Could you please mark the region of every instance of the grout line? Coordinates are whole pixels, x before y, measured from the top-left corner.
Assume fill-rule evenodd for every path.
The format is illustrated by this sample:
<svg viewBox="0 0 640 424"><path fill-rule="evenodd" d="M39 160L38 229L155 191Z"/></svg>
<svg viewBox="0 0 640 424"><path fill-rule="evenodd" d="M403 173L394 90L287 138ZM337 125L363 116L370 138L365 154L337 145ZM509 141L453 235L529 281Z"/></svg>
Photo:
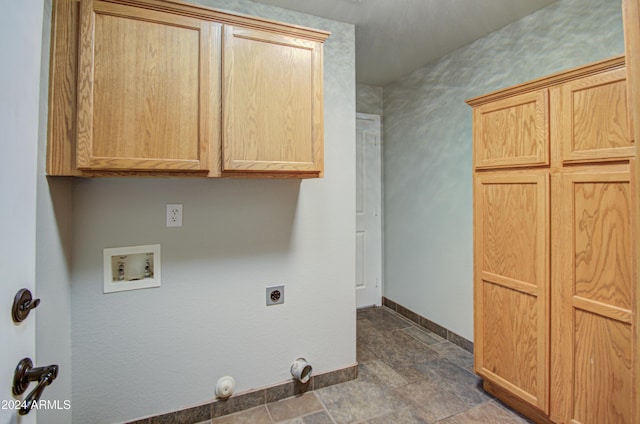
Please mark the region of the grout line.
<svg viewBox="0 0 640 424"><path fill-rule="evenodd" d="M274 424L276 423L271 414L270 410L267 405L269 404L265 403L263 406L266 410L269 418L272 424Z"/></svg>
<svg viewBox="0 0 640 424"><path fill-rule="evenodd" d="M452 417L455 417L465 413L481 407L486 405L492 402L493 400L494 399L490 399L489 401L483 402L471 407L461 411L452 414L437 421L436 420L436 424Z"/></svg>
<svg viewBox="0 0 640 424"><path fill-rule="evenodd" d="M324 402L320 397L316 395L316 397L322 405L323 409L329 417L331 420L333 424L337 424L335 420L327 408ZM350 380L353 381L355 380ZM342 384L344 384L343 382Z"/></svg>
<svg viewBox="0 0 640 424"><path fill-rule="evenodd" d="M429 348L434 347L432 346L440 345L445 343L449 343L454 344L449 341L444 339L441 341L435 341L434 343L428 344L414 336L405 332L405 334L406 334L414 340L420 343ZM436 333L432 333L430 334L434 334Z"/></svg>

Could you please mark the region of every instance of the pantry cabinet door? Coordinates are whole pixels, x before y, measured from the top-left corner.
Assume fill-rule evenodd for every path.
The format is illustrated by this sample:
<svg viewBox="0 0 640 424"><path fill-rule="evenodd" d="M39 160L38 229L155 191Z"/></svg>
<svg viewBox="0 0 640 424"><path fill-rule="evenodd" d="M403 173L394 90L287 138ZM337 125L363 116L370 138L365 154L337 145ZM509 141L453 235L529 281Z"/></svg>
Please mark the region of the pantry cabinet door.
<svg viewBox="0 0 640 424"><path fill-rule="evenodd" d="M633 377L634 373L633 346L634 259L633 255L632 206L633 190L627 165L626 170L618 172L601 171L594 167L590 170L575 170L562 176L562 222L557 230L558 246L556 266L561 267L561 280L554 283L554 294L558 292L558 301L562 302L560 315L553 321L560 329L561 335L554 347L560 359L557 371L561 377L556 380L561 386L557 392L567 398L562 401L561 421L579 424L632 423Z"/></svg>
<svg viewBox="0 0 640 424"><path fill-rule="evenodd" d="M77 168L84 170L183 171L208 171L215 161L209 154L217 154L215 146L218 141L220 89L220 54L221 25L193 18L136 7L97 1L87 0L81 2L79 48L77 160Z"/></svg>
<svg viewBox="0 0 640 424"><path fill-rule="evenodd" d="M547 172L506 172L477 174L475 178L474 240L475 246L474 270L475 368L476 373L543 412L548 412L549 316L549 177Z"/></svg>
<svg viewBox="0 0 640 424"><path fill-rule="evenodd" d="M322 43L246 28L226 26L224 31L223 112L223 139L222 164L224 173L310 173L321 174L323 169L323 100L322 77Z"/></svg>

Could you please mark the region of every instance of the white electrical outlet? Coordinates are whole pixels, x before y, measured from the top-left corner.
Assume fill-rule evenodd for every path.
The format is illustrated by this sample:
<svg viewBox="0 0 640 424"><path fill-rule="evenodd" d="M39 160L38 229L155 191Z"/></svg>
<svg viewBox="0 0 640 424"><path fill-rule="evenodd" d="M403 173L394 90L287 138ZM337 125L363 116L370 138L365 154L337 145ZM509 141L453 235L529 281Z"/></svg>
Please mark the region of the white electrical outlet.
<svg viewBox="0 0 640 424"><path fill-rule="evenodd" d="M167 204L166 217L166 227L182 227L182 218L183 204Z"/></svg>

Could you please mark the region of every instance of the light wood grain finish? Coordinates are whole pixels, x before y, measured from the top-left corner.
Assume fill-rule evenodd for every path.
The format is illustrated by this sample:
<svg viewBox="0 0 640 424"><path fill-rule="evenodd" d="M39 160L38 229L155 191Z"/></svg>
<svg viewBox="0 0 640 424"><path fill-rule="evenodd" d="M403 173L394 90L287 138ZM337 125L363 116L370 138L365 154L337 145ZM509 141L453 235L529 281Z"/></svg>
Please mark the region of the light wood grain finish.
<svg viewBox="0 0 640 424"><path fill-rule="evenodd" d="M573 225L574 229L575 267L575 295L627 309L631 308L632 297L631 270L632 263L631 244L629 175L625 174L586 175L567 176L573 189L572 195L574 211ZM621 182L620 177L625 178Z"/></svg>
<svg viewBox="0 0 640 424"><path fill-rule="evenodd" d="M551 310L549 323L550 329L550 383L549 415L551 420L556 423L563 423L564 413L570 402L571 385L566 383L572 379L571 368L562 365L565 363L562 351L571 348L571 341L565 339L564 318L566 307L560 300L562 295L564 274L565 270L555 264L562 264L564 259L558 241L563 237L569 237L568 229L563 227L564 205L562 172L555 170L550 174L551 180L551 226L552 230L551 251L551 282L550 286ZM555 165L559 161L560 149L552 149L552 161ZM553 102L553 89L551 91Z"/></svg>
<svg viewBox="0 0 640 424"><path fill-rule="evenodd" d="M277 178L315 178L323 175L323 111L322 43L329 36L328 32L213 9L176 0L56 0L53 4L52 51L50 85L47 171L49 175L96 176L187 176ZM223 68L240 72L224 86L247 88L246 98L230 96L252 109L231 105L228 109L248 115L247 121L230 119L238 127L228 126L238 133L228 138L222 124L223 25L240 35L245 34L250 47L240 44L237 58L227 49L228 58L234 58L236 66ZM223 134L227 143L227 158L238 152L239 161L223 176Z"/></svg>
<svg viewBox="0 0 640 424"><path fill-rule="evenodd" d="M581 423L631 423L632 375L632 300L633 252L631 236L631 199L630 174L628 168L623 172L598 172L598 167L592 167L587 171L568 173L562 176L563 201L559 250L556 266L562 267L562 279L557 290L562 306L558 322L562 322L558 353L560 359L558 363L559 371L567 379L556 383L564 386L560 392L567 397L561 404L564 409L557 414L563 421Z"/></svg>
<svg viewBox="0 0 640 424"><path fill-rule="evenodd" d="M483 256L483 271L531 284L537 286L544 269L536 260L540 245L544 247L545 239L539 237L540 226L544 231L544 219L545 215L546 191L544 181L537 177L531 179L518 176L500 177L484 176L480 179L479 200L482 226Z"/></svg>
<svg viewBox="0 0 640 424"><path fill-rule="evenodd" d="M491 382L492 381L484 378L482 385L483 389L488 393L499 399L503 402L532 420L534 422L538 424L546 424L553 423L546 413L531 405L531 403L525 401L520 397L509 390L503 388Z"/></svg>
<svg viewBox="0 0 640 424"><path fill-rule="evenodd" d="M572 423L639 423L638 318L637 242L638 234L638 197L635 143L630 127L628 93L633 92L627 84L623 58L614 58L469 100L474 107L474 148L488 152L474 151L474 267L475 370L484 378L484 385L501 399L539 422ZM548 162L541 165L533 162L521 167L508 161L495 164L500 171L477 164L497 156L495 152L522 152L522 124L518 121L525 113L505 113L507 109L523 102L510 99L536 95L541 89L548 92L549 123ZM545 212L538 212L533 190L524 188L537 178L545 182L546 191L539 198L550 203ZM498 111L498 124L479 130L478 110ZM514 146L504 148L486 145L493 132L503 135L506 144L513 139ZM531 241L541 228L547 228L543 253ZM545 345L547 356L534 362L532 351ZM534 379L543 368L548 373ZM547 262L547 266L538 272L539 264ZM640 6L635 3L636 18Z"/></svg>
<svg viewBox="0 0 640 424"><path fill-rule="evenodd" d="M538 173L516 172L488 173L476 176L475 192L474 233L476 258L475 297L475 368L477 373L488 378L496 384L516 394L526 401L543 411L547 409L548 365L548 294L548 190L548 177L543 171Z"/></svg>
<svg viewBox="0 0 640 424"><path fill-rule="evenodd" d="M289 24L259 17L240 14L213 8L200 4L179 0L107 0L111 2L128 5L140 6L150 10L155 10L177 14L215 22L225 25L255 29L307 40L319 42L323 42L330 36L330 32L318 29Z"/></svg>
<svg viewBox="0 0 640 424"><path fill-rule="evenodd" d="M493 379L514 391L520 392L522 397L535 405L539 404L537 394L539 386L545 383L537 381L538 360L537 353L540 342L536 329L538 318L535 296L531 296L517 291L487 282L483 282L484 313L483 346L482 344L483 358L482 367L479 371L483 374L492 375Z"/></svg>
<svg viewBox="0 0 640 424"><path fill-rule="evenodd" d="M211 123L216 114L208 109L219 105L211 96L210 84L220 84L210 80L214 68L212 24L195 19L98 1L83 1L81 7L80 45L77 164L79 169L126 170L208 170L209 164L208 149L212 141Z"/></svg>
<svg viewBox="0 0 640 424"><path fill-rule="evenodd" d="M546 90L540 90L482 105L474 109L474 151L476 168L490 168L541 165L548 164L549 156L548 140L549 136L548 109L548 94Z"/></svg>
<svg viewBox="0 0 640 424"><path fill-rule="evenodd" d="M321 69L319 62L321 55L321 43L272 34L267 32L226 26L224 34L224 49L223 172L237 171L246 172L319 172L322 168L322 120L321 116L322 98Z"/></svg>
<svg viewBox="0 0 640 424"><path fill-rule="evenodd" d="M48 175L80 175L75 165L76 127L76 117L77 45L79 2L70 0L57 0L52 3L52 29L51 54L49 80L49 95L47 149L46 171Z"/></svg>
<svg viewBox="0 0 640 424"><path fill-rule="evenodd" d="M611 58L556 73L510 87L502 89L476 97L468 99L464 102L473 107L474 107L527 93L558 86L567 82L573 81L578 79L600 74L609 70L621 69L625 64L625 56L617 56Z"/></svg>
<svg viewBox="0 0 640 424"><path fill-rule="evenodd" d="M632 423L631 413L632 391L631 326L590 313L577 310L575 314L575 340L580 341L575 344L574 394L572 422L585 424Z"/></svg>
<svg viewBox="0 0 640 424"><path fill-rule="evenodd" d="M598 160L612 160L633 156L635 148L630 132L627 104L626 69L618 69L566 83L561 87L562 95L561 111L565 125L561 139L562 145L562 155L564 162L584 162Z"/></svg>
<svg viewBox="0 0 640 424"><path fill-rule="evenodd" d="M629 107L634 140L640 140L640 0L622 0L624 36L625 40L625 50L627 62L627 79ZM636 219L632 224L632 233L635 247L634 256L635 262L634 266L633 285L634 290L633 303L634 308L633 335L633 393L632 412L633 422L640 423L640 366L640 323L640 295L638 294L640 270L640 251L634 242L640 237L640 220ZM632 216L637 217L640 210L640 185L636 184L633 190ZM632 175L635 182L640 181L640 167L635 164L636 159L631 161L632 165ZM638 149L638 142L636 145L635 158L639 157Z"/></svg>

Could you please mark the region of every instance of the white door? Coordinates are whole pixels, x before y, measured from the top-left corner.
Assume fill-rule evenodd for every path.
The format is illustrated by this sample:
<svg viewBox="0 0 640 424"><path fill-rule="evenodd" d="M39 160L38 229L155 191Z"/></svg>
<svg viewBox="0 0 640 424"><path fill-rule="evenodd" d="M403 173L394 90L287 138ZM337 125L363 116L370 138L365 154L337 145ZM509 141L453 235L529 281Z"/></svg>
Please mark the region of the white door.
<svg viewBox="0 0 640 424"><path fill-rule="evenodd" d="M15 367L22 358L29 357L35 361L35 313L31 313L23 323L14 324L11 315L11 307L15 296L19 289L28 288L35 294L37 140L38 136L39 92L43 13L43 0L2 0L0 18L0 55L2 59L0 70L0 203L2 207L0 211L0 344L0 424L12 423L31 424L36 422L36 411L18 419L16 410L8 409L15 400L11 388ZM34 387L32 382L29 391Z"/></svg>
<svg viewBox="0 0 640 424"><path fill-rule="evenodd" d="M376 115L363 114L357 113L356 160L356 300L358 308L381 304L382 282L382 182L380 117Z"/></svg>

